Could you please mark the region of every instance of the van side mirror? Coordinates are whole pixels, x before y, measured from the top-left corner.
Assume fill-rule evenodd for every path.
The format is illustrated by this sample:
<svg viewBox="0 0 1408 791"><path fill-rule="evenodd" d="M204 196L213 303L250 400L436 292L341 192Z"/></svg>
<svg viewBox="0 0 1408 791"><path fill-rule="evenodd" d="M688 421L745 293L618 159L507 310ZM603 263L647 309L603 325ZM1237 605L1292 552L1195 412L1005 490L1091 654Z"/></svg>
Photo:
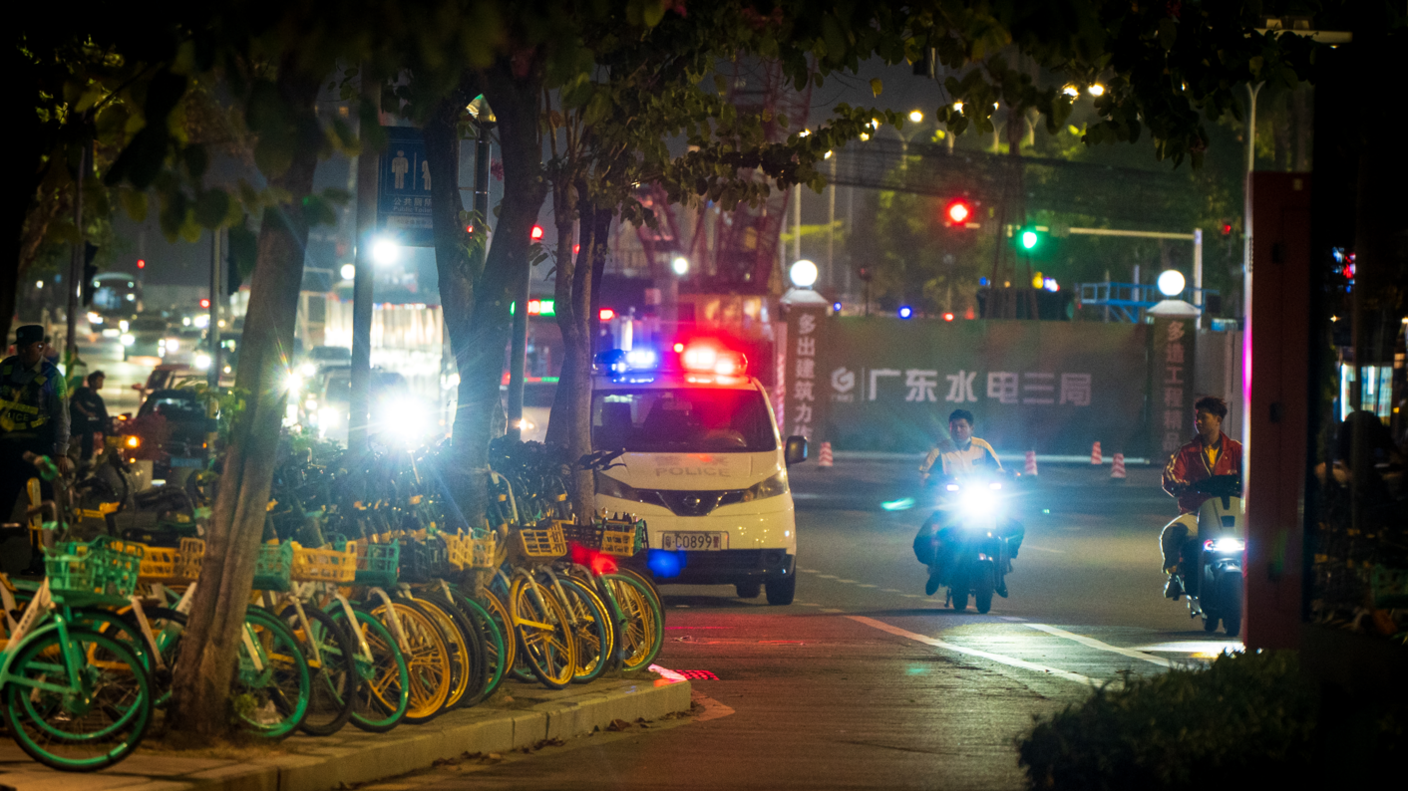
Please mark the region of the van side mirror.
<svg viewBox="0 0 1408 791"><path fill-rule="evenodd" d="M786 465L791 466L807 460L808 443L806 437L794 435L787 438L785 445L785 449L784 456Z"/></svg>

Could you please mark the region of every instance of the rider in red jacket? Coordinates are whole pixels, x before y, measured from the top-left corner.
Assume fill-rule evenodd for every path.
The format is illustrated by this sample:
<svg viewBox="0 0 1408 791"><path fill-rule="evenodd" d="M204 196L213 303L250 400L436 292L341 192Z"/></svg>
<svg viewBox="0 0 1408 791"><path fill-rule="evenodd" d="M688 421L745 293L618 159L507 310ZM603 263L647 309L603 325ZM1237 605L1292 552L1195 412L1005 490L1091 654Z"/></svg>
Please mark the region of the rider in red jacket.
<svg viewBox="0 0 1408 791"><path fill-rule="evenodd" d="M1222 432L1221 427L1228 410L1225 400L1214 396L1207 396L1195 402L1195 424L1198 434L1171 457L1163 473L1163 489L1178 500L1181 514L1164 528L1161 537L1164 571L1170 575L1164 595L1176 599L1183 593L1174 573L1181 559L1181 549L1190 533L1197 534L1197 510L1210 496L1192 490L1191 483L1216 475L1240 475L1242 467L1242 445Z"/></svg>

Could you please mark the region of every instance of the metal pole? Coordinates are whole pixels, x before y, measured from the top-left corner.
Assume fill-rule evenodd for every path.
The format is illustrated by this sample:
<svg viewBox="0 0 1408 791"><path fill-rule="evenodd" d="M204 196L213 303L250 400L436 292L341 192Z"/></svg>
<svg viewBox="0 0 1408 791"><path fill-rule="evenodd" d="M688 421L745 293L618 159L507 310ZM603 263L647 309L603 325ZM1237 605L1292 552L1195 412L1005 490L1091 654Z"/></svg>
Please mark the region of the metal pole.
<svg viewBox="0 0 1408 791"><path fill-rule="evenodd" d="M1194 286L1193 301L1194 306L1198 308L1200 312L1194 320L1196 330L1201 328L1201 313L1204 303L1202 290L1203 280L1203 241L1201 229L1194 229L1193 286Z"/></svg>
<svg viewBox="0 0 1408 791"><path fill-rule="evenodd" d="M1251 314L1253 279L1252 244L1253 238L1252 215L1251 174L1254 168L1255 150L1256 97L1263 82L1256 85L1247 84L1249 97L1246 171L1244 181L1244 258L1243 275L1244 279L1243 294L1243 367L1250 367L1252 345L1252 328L1253 318ZM1250 458L1252 421L1249 416L1250 412L1251 390L1246 386L1248 373L1244 371L1242 399L1242 442L1244 460ZM1250 484L1250 466L1246 465L1243 475L1244 487Z"/></svg>
<svg viewBox="0 0 1408 791"><path fill-rule="evenodd" d="M794 186L793 227L792 259L794 262L801 259L801 207L802 185L798 184ZM785 277L787 273L786 262L784 262L783 272Z"/></svg>
<svg viewBox="0 0 1408 791"><path fill-rule="evenodd" d="M368 130L359 131L364 143L357 159L357 204L353 320L348 427L348 449L354 457L365 454L367 448L370 402L370 342L373 308L374 273L370 253L376 224L380 158L378 153L370 151L366 142ZM381 81L370 75L370 64L363 63L361 71L361 100L373 108L375 117L380 117Z"/></svg>
<svg viewBox="0 0 1408 791"><path fill-rule="evenodd" d="M527 307L530 289L530 267L525 265L521 272L515 274L516 279L509 365L509 382L507 398L507 433L510 441L521 441L522 428L527 338L529 319Z"/></svg>
<svg viewBox="0 0 1408 791"><path fill-rule="evenodd" d="M827 243L826 276L823 282L829 287L834 289L836 285L835 279L834 256L835 232L836 197L837 155L833 153L830 158L831 170L831 182L829 186L828 205L828 222Z"/></svg>
<svg viewBox="0 0 1408 791"><path fill-rule="evenodd" d="M218 388L222 369L220 339L219 315L221 271L221 229L212 229L209 301L209 322L207 334L210 341L210 368L207 378L210 388Z"/></svg>
<svg viewBox="0 0 1408 791"><path fill-rule="evenodd" d="M85 172L89 166L89 143L85 138L75 181L74 220L77 236L72 248L71 256L70 277L66 284L67 288L67 304L64 373L66 377L72 374L71 368L73 361L77 358L76 339L76 321L79 305L79 285L83 275L85 240L83 229L83 193Z"/></svg>

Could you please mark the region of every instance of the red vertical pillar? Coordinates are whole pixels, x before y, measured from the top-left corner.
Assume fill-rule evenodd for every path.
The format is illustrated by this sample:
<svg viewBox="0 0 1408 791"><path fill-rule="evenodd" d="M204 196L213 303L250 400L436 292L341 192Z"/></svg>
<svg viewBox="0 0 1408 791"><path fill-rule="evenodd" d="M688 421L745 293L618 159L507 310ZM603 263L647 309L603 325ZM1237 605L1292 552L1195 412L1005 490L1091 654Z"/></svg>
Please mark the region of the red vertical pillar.
<svg viewBox="0 0 1408 791"><path fill-rule="evenodd" d="M1247 544L1245 639L1247 648L1298 648L1302 617L1302 588L1303 510L1309 411L1308 392L1311 295L1310 178L1306 173L1256 173L1249 175L1253 225L1249 310L1245 338L1246 455L1244 462Z"/></svg>

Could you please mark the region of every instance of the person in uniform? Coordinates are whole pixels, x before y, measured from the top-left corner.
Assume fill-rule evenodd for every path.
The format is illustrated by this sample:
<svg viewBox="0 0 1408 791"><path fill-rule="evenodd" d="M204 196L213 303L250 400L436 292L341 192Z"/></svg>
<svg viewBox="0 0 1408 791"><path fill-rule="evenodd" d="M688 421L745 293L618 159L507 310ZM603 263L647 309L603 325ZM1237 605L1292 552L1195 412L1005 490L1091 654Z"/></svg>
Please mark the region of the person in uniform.
<svg viewBox="0 0 1408 791"><path fill-rule="evenodd" d="M66 454L70 436L69 413L65 402L66 388L64 379L57 367L44 358L45 341L44 328L39 325L20 326L16 333L16 354L0 362L0 513L7 518L14 512L16 501L29 479L40 476L36 467L23 458L26 453L51 457L65 476L73 468ZM41 479L41 489L46 500L53 497L52 486Z"/></svg>
<svg viewBox="0 0 1408 791"><path fill-rule="evenodd" d="M95 433L108 433L110 422L105 403L99 392L103 386L106 374L100 370L87 375L86 386L76 389L70 399L71 430L75 439L79 440L79 463L88 462L93 457Z"/></svg>

